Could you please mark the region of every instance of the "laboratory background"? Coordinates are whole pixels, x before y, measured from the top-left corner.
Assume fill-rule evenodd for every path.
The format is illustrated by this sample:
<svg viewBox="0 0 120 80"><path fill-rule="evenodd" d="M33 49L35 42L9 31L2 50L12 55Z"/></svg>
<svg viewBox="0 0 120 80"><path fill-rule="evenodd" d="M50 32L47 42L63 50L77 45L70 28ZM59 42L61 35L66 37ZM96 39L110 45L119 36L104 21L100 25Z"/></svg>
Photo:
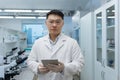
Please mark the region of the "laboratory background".
<svg viewBox="0 0 120 80"><path fill-rule="evenodd" d="M45 17L47 12L53 9L57 9L62 11L63 12L65 16L64 21L64 26L62 30L63 33L77 40L78 43L82 50L83 56L84 54L85 64L83 70L78 74L80 75L75 75L73 80L120 80L120 26L120 0L0 0L0 80L33 80L33 78L34 74L30 71L28 67L27 68L26 60L31 50L32 44L33 46L34 41L41 37L42 37L48 33L45 23Z"/></svg>

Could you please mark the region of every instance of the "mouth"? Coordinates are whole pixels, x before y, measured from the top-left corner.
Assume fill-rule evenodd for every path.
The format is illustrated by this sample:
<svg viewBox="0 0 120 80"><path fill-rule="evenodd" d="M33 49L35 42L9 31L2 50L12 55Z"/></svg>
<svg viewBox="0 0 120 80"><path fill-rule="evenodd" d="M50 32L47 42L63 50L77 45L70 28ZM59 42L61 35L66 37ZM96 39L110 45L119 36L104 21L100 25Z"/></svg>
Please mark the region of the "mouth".
<svg viewBox="0 0 120 80"><path fill-rule="evenodd" d="M51 29L51 31L56 31L58 29Z"/></svg>

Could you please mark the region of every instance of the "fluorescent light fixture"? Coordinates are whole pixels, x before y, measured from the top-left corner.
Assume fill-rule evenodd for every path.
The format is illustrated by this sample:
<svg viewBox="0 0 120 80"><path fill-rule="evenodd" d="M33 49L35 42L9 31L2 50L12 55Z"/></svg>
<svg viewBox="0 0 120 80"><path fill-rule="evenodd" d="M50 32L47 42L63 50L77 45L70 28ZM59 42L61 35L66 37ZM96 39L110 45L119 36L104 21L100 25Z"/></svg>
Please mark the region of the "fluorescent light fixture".
<svg viewBox="0 0 120 80"><path fill-rule="evenodd" d="M38 17L38 19L46 19L46 17Z"/></svg>
<svg viewBox="0 0 120 80"><path fill-rule="evenodd" d="M32 10L4 10L4 12L32 12Z"/></svg>
<svg viewBox="0 0 120 80"><path fill-rule="evenodd" d="M97 19L101 19L103 17L97 17Z"/></svg>
<svg viewBox="0 0 120 80"><path fill-rule="evenodd" d="M51 10L34 10L34 12L46 13L50 11Z"/></svg>
<svg viewBox="0 0 120 80"><path fill-rule="evenodd" d="M106 18L115 18L115 16L109 16Z"/></svg>
<svg viewBox="0 0 120 80"><path fill-rule="evenodd" d="M1 10L0 10L1 13L3 11Z"/></svg>
<svg viewBox="0 0 120 80"><path fill-rule="evenodd" d="M36 19L36 17L27 17L23 16L25 17L21 16L14 17L17 19Z"/></svg>
<svg viewBox="0 0 120 80"><path fill-rule="evenodd" d="M1 18L4 19L2 18L7 19L13 19L15 17L11 16L0 16L0 18Z"/></svg>

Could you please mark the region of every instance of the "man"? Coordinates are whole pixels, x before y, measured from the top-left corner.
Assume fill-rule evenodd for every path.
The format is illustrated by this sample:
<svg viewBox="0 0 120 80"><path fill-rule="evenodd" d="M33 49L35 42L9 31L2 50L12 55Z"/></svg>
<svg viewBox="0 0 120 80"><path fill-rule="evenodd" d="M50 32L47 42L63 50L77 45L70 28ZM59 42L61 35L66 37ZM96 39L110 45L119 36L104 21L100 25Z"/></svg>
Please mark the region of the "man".
<svg viewBox="0 0 120 80"><path fill-rule="evenodd" d="M49 33L49 34L44 37L40 38L37 40L35 42L33 46L27 61L28 65L28 66L34 73L38 75L38 80L73 80L73 75L79 73L81 71L84 64L84 59L79 46L75 40L67 36L62 33L61 32L62 28L64 24L64 15L61 11L57 10L51 10L51 11L47 13L46 18L46 25L48 29ZM40 61L44 59L58 59L58 65L50 64L49 64L45 67L42 63L42 62Z"/></svg>

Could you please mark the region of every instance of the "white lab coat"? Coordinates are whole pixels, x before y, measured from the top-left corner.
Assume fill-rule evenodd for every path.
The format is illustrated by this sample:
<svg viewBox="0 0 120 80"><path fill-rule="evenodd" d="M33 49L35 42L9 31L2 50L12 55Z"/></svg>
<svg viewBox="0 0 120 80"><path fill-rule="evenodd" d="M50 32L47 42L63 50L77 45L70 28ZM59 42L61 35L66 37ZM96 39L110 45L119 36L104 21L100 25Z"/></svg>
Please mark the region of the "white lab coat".
<svg viewBox="0 0 120 80"><path fill-rule="evenodd" d="M73 80L73 75L79 73L81 71L84 64L84 59L79 46L76 41L76 40L73 39L63 34L62 33L56 44L55 43L55 47L56 47L54 51L51 50L51 46L50 44L48 35L35 41L34 45L33 46L30 54L27 61L28 67L36 74L38 74L38 79L39 80ZM63 72L61 73L50 72L46 74L39 74L37 72L38 65L41 64L41 60L43 59L58 59L59 61L64 63L65 67Z"/></svg>

